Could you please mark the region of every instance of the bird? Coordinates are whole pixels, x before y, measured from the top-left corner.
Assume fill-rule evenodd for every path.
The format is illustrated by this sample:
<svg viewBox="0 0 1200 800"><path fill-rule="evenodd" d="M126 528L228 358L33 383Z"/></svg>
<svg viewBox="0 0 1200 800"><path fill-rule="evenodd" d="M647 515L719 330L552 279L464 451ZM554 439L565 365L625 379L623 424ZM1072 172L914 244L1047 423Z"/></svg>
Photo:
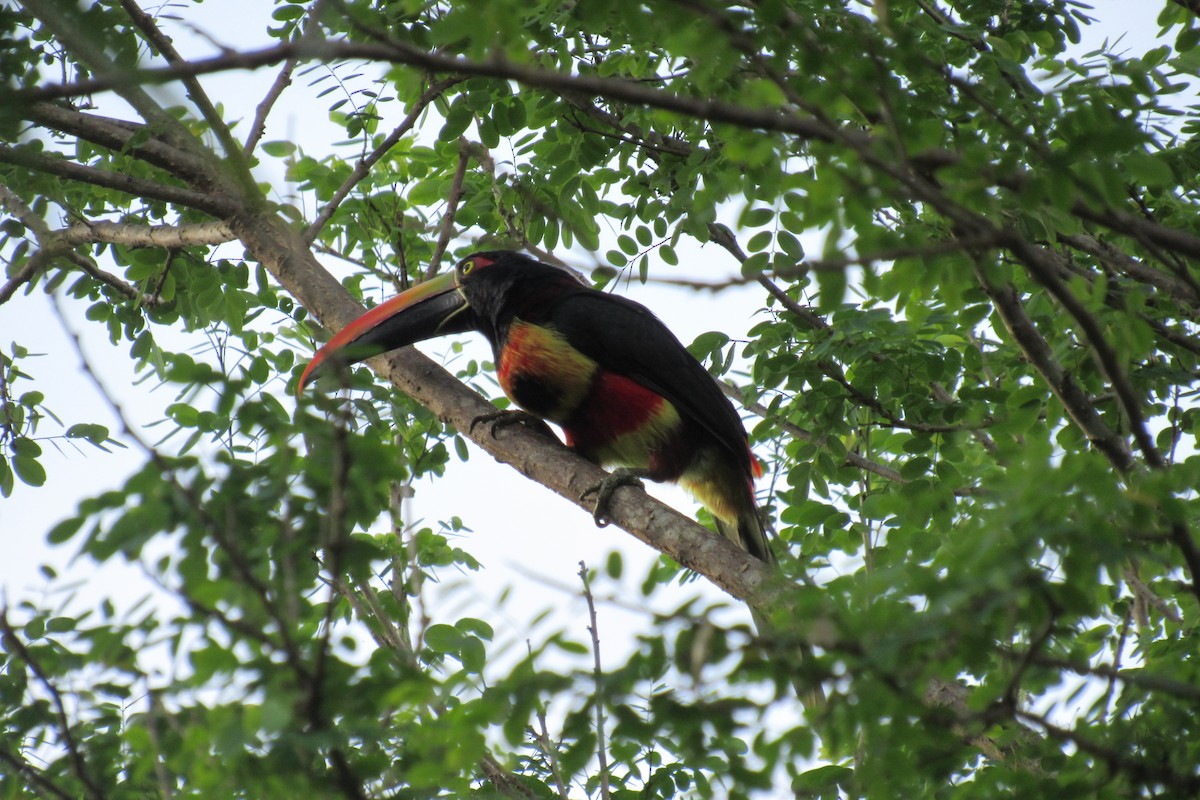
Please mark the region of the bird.
<svg viewBox="0 0 1200 800"><path fill-rule="evenodd" d="M486 415L475 420L505 425L517 419L545 420L560 426L567 446L591 462L616 469L608 479L583 494L597 494L595 521L606 525L605 507L613 491L621 485L640 485L642 479L678 483L711 512L719 532L760 561L777 563L756 500L754 482L763 472L752 452L740 417L715 380L656 315L637 302L592 288L571 270L541 262L515 250L478 251L461 259L453 270L423 282L374 307L342 329L315 354L296 385L298 394L320 373L430 338L471 331L482 333L492 347L499 385L522 413Z"/></svg>

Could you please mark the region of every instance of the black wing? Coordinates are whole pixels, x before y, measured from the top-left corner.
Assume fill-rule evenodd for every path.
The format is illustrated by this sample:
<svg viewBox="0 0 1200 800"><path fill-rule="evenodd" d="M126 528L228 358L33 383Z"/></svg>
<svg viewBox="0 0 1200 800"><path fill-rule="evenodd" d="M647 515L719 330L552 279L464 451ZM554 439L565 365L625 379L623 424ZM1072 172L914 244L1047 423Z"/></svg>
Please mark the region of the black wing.
<svg viewBox="0 0 1200 800"><path fill-rule="evenodd" d="M572 346L607 370L627 377L663 396L707 431L752 473L746 435L739 416L714 379L650 310L634 301L590 289L569 292L554 304L546 321L565 336Z"/></svg>

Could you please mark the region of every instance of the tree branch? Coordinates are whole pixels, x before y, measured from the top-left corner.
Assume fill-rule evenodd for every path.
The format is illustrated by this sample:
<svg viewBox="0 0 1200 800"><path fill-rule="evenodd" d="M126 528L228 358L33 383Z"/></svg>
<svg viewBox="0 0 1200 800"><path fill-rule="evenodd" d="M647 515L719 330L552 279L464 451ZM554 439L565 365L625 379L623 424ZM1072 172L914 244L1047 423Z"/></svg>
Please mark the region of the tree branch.
<svg viewBox="0 0 1200 800"><path fill-rule="evenodd" d="M85 80L0 93L0 100L22 105L36 101L91 94L129 84L162 83L183 77L239 69L253 69L294 59L324 61L359 58L413 66L433 72L516 81L524 85L559 92L583 93L676 113L687 117L794 135L804 140L838 143L851 149L873 168L898 181L912 198L928 203L967 232L978 228L979 220L961 209L922 174L959 163L960 155L944 150L931 150L897 162L893 155L883 156L871 134L838 125L816 114L802 115L774 108L753 108L718 100L679 95L634 81L591 74L570 74L504 60L476 61L422 49L403 41L369 42L316 40L284 43L254 51L234 52L160 68L131 70L118 76L106 75ZM1073 214L1153 242L1175 252L1200 258L1200 237L1110 208L1092 209L1082 197L1072 205ZM987 177L993 184L1018 191L1029 181L1025 172Z"/></svg>
<svg viewBox="0 0 1200 800"><path fill-rule="evenodd" d="M1134 439L1147 463L1153 468L1160 469L1167 466L1146 427L1141 401L1128 380L1118 355L1093 316L1082 303L1057 276L1057 267L1048 253L1013 234L1006 243L1012 251L1028 268L1038 282L1043 285L1076 322L1095 355L1100 366L1112 386L1132 431Z"/></svg>
<svg viewBox="0 0 1200 800"><path fill-rule="evenodd" d="M128 153L183 180L204 191L214 193L213 202L221 202L226 191L225 176L215 162L195 155L159 138L144 126L130 123L125 123L51 104L38 102L22 108L22 116L43 126L66 133L115 151Z"/></svg>
<svg viewBox="0 0 1200 800"><path fill-rule="evenodd" d="M1071 417L1092 443L1122 473L1129 472L1136 464L1126 441L1106 424L1090 399L1066 369L1056 360L1050 347L1024 309L1016 289L1011 283L1000 284L993 280L977 259L974 270L979 283L991 300L1010 334L1026 359L1040 375Z"/></svg>
<svg viewBox="0 0 1200 800"><path fill-rule="evenodd" d="M154 127L157 134L182 151L197 155L205 153L202 146L183 124L165 111L143 88L141 83L128 77L137 73L137 68L123 68L114 63L101 44L100 39L79 28L76 23L79 10L50 0L21 0L21 4L62 43L73 58L84 65L97 79L110 81L115 91L138 112L140 116ZM180 61L176 66L184 67L188 62Z"/></svg>
<svg viewBox="0 0 1200 800"><path fill-rule="evenodd" d="M64 244L73 245L96 243L109 243L138 248L153 247L171 249L202 245L215 245L232 241L235 237L226 222L216 221L205 223L175 225L156 225L150 226L127 223L99 222L80 222L51 234Z"/></svg>
<svg viewBox="0 0 1200 800"><path fill-rule="evenodd" d="M448 246L453 233L454 222L459 202L461 198L466 171L470 158L470 150L467 146L465 140L460 138L460 152L445 210L442 217L438 237L435 248L426 270L425 277L429 279L435 276L439 269L441 260Z"/></svg>
<svg viewBox="0 0 1200 800"><path fill-rule="evenodd" d="M234 139L228 126L215 107L195 75L184 75L181 79L190 97L221 144L226 156L241 170L245 169L242 149ZM172 40L160 30L154 19L140 8L134 0L120 0L123 9L153 48L171 64L181 64L186 62L175 49Z"/></svg>
<svg viewBox="0 0 1200 800"><path fill-rule="evenodd" d="M311 245L337 209L357 184L364 180L373 166L412 129L428 105L452 86L463 81L460 77L440 80L430 86L415 102L402 122L369 154L357 162L351 174L335 192L332 197L313 222L304 232L303 239L306 245Z"/></svg>
<svg viewBox="0 0 1200 800"><path fill-rule="evenodd" d="M66 749L75 775L84 787L86 796L95 800L103 800L105 795L93 777L73 733L62 695L12 626L7 615L7 606L0 606L0 631L7 646L36 678L50 696L58 721L59 730L63 745Z"/></svg>
<svg viewBox="0 0 1200 800"><path fill-rule="evenodd" d="M148 180L123 173L113 172L79 164L66 158L58 158L24 148L0 144L0 162L20 166L34 172L39 172L70 180L120 191L136 197L162 201L202 211L216 217L226 215L229 207L222 197Z"/></svg>

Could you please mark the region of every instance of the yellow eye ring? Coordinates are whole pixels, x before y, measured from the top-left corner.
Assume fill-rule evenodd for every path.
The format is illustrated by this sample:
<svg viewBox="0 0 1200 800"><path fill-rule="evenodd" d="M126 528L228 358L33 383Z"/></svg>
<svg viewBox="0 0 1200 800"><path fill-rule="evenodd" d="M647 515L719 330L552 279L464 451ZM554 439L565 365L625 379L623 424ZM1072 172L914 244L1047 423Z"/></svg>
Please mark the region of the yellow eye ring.
<svg viewBox="0 0 1200 800"><path fill-rule="evenodd" d="M475 265L473 260L470 259L463 262L459 267L459 271L462 276L468 276L473 270Z"/></svg>

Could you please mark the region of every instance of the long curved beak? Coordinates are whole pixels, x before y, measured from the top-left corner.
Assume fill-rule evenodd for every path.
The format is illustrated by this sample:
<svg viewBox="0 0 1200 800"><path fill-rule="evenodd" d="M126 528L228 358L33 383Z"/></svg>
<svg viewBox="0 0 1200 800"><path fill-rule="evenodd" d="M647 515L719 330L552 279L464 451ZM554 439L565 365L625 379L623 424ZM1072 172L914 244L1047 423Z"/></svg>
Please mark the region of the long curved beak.
<svg viewBox="0 0 1200 800"><path fill-rule="evenodd" d="M332 368L343 367L391 350L440 335L470 330L474 325L474 319L463 295L457 288L454 272L449 272L418 285L371 309L342 329L314 355L297 384L297 395L318 374Z"/></svg>

